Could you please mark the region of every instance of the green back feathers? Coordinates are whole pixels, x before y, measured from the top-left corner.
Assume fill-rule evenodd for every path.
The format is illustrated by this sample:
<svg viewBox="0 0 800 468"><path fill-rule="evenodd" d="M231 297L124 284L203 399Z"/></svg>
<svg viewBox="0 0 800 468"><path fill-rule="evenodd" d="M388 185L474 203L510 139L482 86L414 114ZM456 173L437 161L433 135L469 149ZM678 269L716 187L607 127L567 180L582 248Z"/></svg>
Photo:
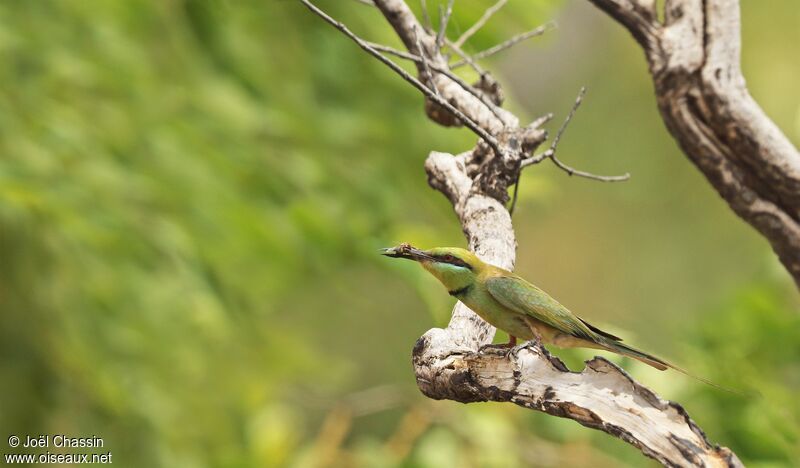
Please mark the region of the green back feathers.
<svg viewBox="0 0 800 468"><path fill-rule="evenodd" d="M565 333L591 341L598 342L599 336L584 322L546 293L537 287L519 277L513 276L499 276L487 279L486 286L491 295L504 306L518 313L530 316Z"/></svg>

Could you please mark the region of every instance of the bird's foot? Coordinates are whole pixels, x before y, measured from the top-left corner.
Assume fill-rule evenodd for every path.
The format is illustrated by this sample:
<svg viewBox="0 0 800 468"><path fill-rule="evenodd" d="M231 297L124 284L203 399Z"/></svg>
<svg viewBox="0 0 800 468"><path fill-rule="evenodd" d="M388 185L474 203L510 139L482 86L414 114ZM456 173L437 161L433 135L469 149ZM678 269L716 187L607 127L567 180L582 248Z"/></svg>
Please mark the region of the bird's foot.
<svg viewBox="0 0 800 468"><path fill-rule="evenodd" d="M477 352L482 353L488 350L495 350L503 352L503 355L506 357L514 350L517 343L516 337L510 335L508 343L494 344L489 344L481 346Z"/></svg>
<svg viewBox="0 0 800 468"><path fill-rule="evenodd" d="M513 345L510 346L507 342L502 344L489 344L481 346L478 350L479 353L483 353L489 351L493 352L496 351L507 351L513 349Z"/></svg>
<svg viewBox="0 0 800 468"><path fill-rule="evenodd" d="M531 348L542 348L542 342L541 337L538 337L538 336L533 339L528 341L525 346Z"/></svg>

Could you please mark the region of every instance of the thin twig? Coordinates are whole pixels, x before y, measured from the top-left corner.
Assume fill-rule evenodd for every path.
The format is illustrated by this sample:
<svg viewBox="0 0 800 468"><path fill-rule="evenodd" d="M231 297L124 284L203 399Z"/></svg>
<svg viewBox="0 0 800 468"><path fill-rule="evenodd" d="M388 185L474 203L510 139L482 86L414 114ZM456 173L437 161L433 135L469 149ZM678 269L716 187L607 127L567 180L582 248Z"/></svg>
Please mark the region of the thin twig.
<svg viewBox="0 0 800 468"><path fill-rule="evenodd" d="M454 0L449 0L446 9L443 10L440 4L440 21L438 34L437 34L435 43L437 52L440 51L444 43L444 40L446 36L446 31L449 20L452 13L453 8Z"/></svg>
<svg viewBox="0 0 800 468"><path fill-rule="evenodd" d="M364 50L373 56L393 70L405 80L421 91L424 95L453 114L467 127L475 133L481 138L493 149L497 155L501 155L502 153L495 138L482 128L473 120L411 75L394 62L381 54L368 43L349 30L344 24L336 20L331 17L308 0L298 0L306 7L355 42Z"/></svg>
<svg viewBox="0 0 800 468"><path fill-rule="evenodd" d="M470 55L464 52L462 48L457 46L445 38L445 42L452 51L456 53L461 59L463 61L471 67L477 74L482 76L486 71L481 68L472 58Z"/></svg>
<svg viewBox="0 0 800 468"><path fill-rule="evenodd" d="M519 184L522 172L521 167L517 171L512 200L511 204L508 210L509 212L509 217L513 216L517 201L518 197Z"/></svg>
<svg viewBox="0 0 800 468"><path fill-rule="evenodd" d="M625 181L630 178L630 174L626 173L618 176L607 176L599 175L576 169L561 162L556 156L556 148L565 130L580 106L586 93L586 88L582 87L568 115L558 131L551 144L550 148L544 152L521 161L520 166L520 170L528 166L539 163L546 159L550 159L555 165L569 174L605 182L616 182Z"/></svg>
<svg viewBox="0 0 800 468"><path fill-rule="evenodd" d="M575 169L563 163L555 157L554 153L550 158L558 167L567 172L570 176L574 175L594 180L605 182L620 182L630 180L630 174L626 173L618 176L603 176Z"/></svg>
<svg viewBox="0 0 800 468"><path fill-rule="evenodd" d="M419 58L426 75L427 75L428 85L434 92L438 97L439 93L438 89L435 83L434 77L427 59L426 58L427 53L423 47L418 34L416 26L413 26L413 30L417 48L419 53Z"/></svg>
<svg viewBox="0 0 800 468"><path fill-rule="evenodd" d="M555 28L555 23L551 22L534 29L517 35L505 41L490 48L477 53L472 56L472 60L479 60L488 57L513 46L520 42L533 37L539 36L551 29ZM453 69L463 66L467 63L465 60L461 60L451 65L450 68Z"/></svg>
<svg viewBox="0 0 800 468"><path fill-rule="evenodd" d="M538 118L528 125L528 128L539 128L553 119L554 115L553 113L548 113Z"/></svg>
<svg viewBox="0 0 800 468"><path fill-rule="evenodd" d="M522 169L527 166L541 162L545 157L549 157L549 150L541 154L520 161L519 167L517 169L516 177L514 185L514 190L511 205L509 209L509 216L513 216L514 211L517 201ZM538 118L531 123L527 128L540 128L554 117L552 113L548 113Z"/></svg>
<svg viewBox="0 0 800 468"><path fill-rule="evenodd" d="M532 156L522 161L520 167L522 169L531 165L534 165L539 163L546 159L551 157L553 153L553 149L549 149L544 152L537 155Z"/></svg>
<svg viewBox="0 0 800 468"><path fill-rule="evenodd" d="M417 55L385 45L369 41L365 41L367 44L378 51L383 52L408 60L418 63L422 63L422 58ZM438 72L441 72L439 68L434 65L429 64L430 67Z"/></svg>
<svg viewBox="0 0 800 468"><path fill-rule="evenodd" d="M369 6L376 6L372 0L354 0L357 1L359 3Z"/></svg>
<svg viewBox="0 0 800 468"><path fill-rule="evenodd" d="M429 14L426 0L420 0L420 4L424 27L427 32L432 31L432 22Z"/></svg>
<svg viewBox="0 0 800 468"><path fill-rule="evenodd" d="M426 61L428 68L439 73L443 74L458 84L463 89L480 100L497 118L502 120L498 106L491 101L486 95L466 82L457 75L447 69L430 63ZM421 64L423 63L423 58L419 56L381 44L365 41L376 50ZM418 44L418 48L422 49Z"/></svg>
<svg viewBox="0 0 800 468"><path fill-rule="evenodd" d="M569 124L573 118L577 110L582 103L586 93L586 87L582 86L569 113L559 129L552 143L551 142L550 150L555 151L558 144L564 132Z"/></svg>
<svg viewBox="0 0 800 468"><path fill-rule="evenodd" d="M549 157L558 167L567 172L570 176L575 175L595 180L606 182L616 182L625 181L630 178L630 174L626 173L618 176L606 176L598 175L575 169L561 162L556 156L556 147L568 124L569 124L578 108L581 104L586 93L586 88L582 87L567 117L557 133L551 146L548 152L550 153Z"/></svg>
<svg viewBox="0 0 800 468"><path fill-rule="evenodd" d="M484 13L479 20L475 23L456 40L453 45L460 48L464 43L484 26L492 16L506 4L508 0L499 0L494 5L486 9Z"/></svg>

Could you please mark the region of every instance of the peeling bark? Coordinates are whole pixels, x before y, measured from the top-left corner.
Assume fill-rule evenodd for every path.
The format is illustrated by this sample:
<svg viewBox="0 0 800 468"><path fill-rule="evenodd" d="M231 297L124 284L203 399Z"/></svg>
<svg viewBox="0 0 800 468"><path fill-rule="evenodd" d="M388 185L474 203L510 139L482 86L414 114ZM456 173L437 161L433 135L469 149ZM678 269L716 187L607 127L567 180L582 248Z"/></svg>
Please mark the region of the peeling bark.
<svg viewBox="0 0 800 468"><path fill-rule="evenodd" d="M665 466L743 466L732 451L712 444L679 404L662 399L610 362L598 357L588 361L582 373L572 372L540 346L522 345L507 353L480 350L494 338L495 329L460 302L454 307L448 328L428 330L415 344L412 355L417 384L425 396L468 403L486 401L510 402L526 408L569 419L624 440ZM478 88L466 89L463 83L449 75L448 62L437 46L437 37L423 29L404 0L372 0L406 46L408 53L379 45L380 49L414 61L418 74L417 83L409 75L403 78L419 88L423 82L428 117L444 126L467 122L480 138L474 149L457 156L432 151L424 165L430 185L450 199L470 248L484 261L511 270L514 265L516 242L510 214L505 205L508 189L518 179L521 169L549 158L567 173L609 180L567 167L554 158L555 146L540 155L532 154L546 140L546 132L539 127L549 119L545 116L522 128L517 117L500 107L502 92L490 75L482 73L481 83L492 83L491 103L475 95ZM784 212L777 213L778 202L793 199L793 180L785 178L782 154L764 154L775 163L763 172L782 188L782 195L768 200L757 191L751 196L740 190L747 176L725 165L734 163L731 153L714 153L718 129L726 129L729 142L763 137L764 128L752 128L736 132L727 127L730 119L744 118L737 113L755 112L749 104L743 108L710 100L689 100L690 82L663 73L668 56L650 63L665 92L678 93L661 107L667 121L674 122L674 132L694 131L701 136L696 143L710 148L696 164L720 174L717 179L742 200L748 214L758 206L763 215L779 221L758 221L789 236ZM662 51L669 45L656 21L654 1L593 0L626 25L645 48ZM708 25L681 19L677 1L668 2L672 7L671 20L680 28L700 34ZM672 55L671 61L702 65L703 50L688 49ZM378 50L351 33L346 27L327 16L326 20L375 56ZM707 110L722 105L731 111L728 119ZM299 0L325 19L324 13L309 4L309 0ZM734 52L721 48L712 53L729 56ZM729 79L729 69L713 77ZM786 151L785 145L773 142L779 150ZM683 131L686 121L692 128Z"/></svg>
<svg viewBox="0 0 800 468"><path fill-rule="evenodd" d="M654 82L659 110L668 129L680 147L734 212L766 238L795 282L800 288L800 153L748 93L740 65L741 40L740 31L740 12L738 0L666 0L665 5L665 20L663 24L657 21L654 4L640 0L589 0L627 28L644 50Z"/></svg>
<svg viewBox="0 0 800 468"><path fill-rule="evenodd" d="M598 357L588 362L582 373L571 372L542 347L524 345L507 354L480 352L482 346L491 343L496 330L459 301L455 306L447 329L431 329L415 343L412 354L417 383L423 394L434 399L448 399L466 403L485 401L511 402L523 407L574 420L587 427L600 430L625 441L667 466L743 466L733 452L710 442L679 404L663 400L609 361ZM439 74L434 77L436 87L443 97L472 118L497 139L506 154L494 155L482 141L471 151L456 156L432 151L425 164L429 184L444 194L452 204L470 248L484 261L511 270L514 265L516 241L510 215L505 206L508 187L519 175L521 161L530 157L547 135L536 124L520 129L517 117L497 118L487 107ZM418 42L437 66L446 67L447 63L432 46L433 37L426 36L403 0L374 0L377 5L411 53L418 53ZM631 11L640 18L633 23L650 23L655 11L637 7ZM654 41L655 31L644 27L640 35L642 43L649 44ZM419 77L425 76L424 65L417 63Z"/></svg>
<svg viewBox="0 0 800 468"><path fill-rule="evenodd" d="M574 420L587 427L600 430L625 441L666 466L704 466L737 467L743 466L732 450L712 444L679 404L662 399L649 389L638 383L616 365L600 357L589 360L581 373L570 372L564 364L540 346L525 345L513 349L512 353L480 352L481 346L491 343L495 330L459 301L447 329L431 329L415 343L412 356L418 386L425 395L434 399L448 399L465 403L485 401L511 402L523 407ZM443 193L452 202L470 246L484 261L509 269L513 268L516 246L510 215L498 201L473 190L464 163L470 153L456 156L435 152L429 156L425 166L430 185Z"/></svg>

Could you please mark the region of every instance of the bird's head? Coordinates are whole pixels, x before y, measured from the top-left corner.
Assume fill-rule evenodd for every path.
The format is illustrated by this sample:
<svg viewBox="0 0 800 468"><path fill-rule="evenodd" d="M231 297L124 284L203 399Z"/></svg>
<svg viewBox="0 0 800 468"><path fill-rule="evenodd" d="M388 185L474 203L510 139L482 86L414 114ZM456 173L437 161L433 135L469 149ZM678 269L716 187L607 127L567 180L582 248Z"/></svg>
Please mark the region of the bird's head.
<svg viewBox="0 0 800 468"><path fill-rule="evenodd" d="M452 247L440 247L427 250L420 250L406 243L397 246L380 250L383 255L395 258L403 258L417 261L451 291L462 288L472 283L485 265L474 253L464 249Z"/></svg>

